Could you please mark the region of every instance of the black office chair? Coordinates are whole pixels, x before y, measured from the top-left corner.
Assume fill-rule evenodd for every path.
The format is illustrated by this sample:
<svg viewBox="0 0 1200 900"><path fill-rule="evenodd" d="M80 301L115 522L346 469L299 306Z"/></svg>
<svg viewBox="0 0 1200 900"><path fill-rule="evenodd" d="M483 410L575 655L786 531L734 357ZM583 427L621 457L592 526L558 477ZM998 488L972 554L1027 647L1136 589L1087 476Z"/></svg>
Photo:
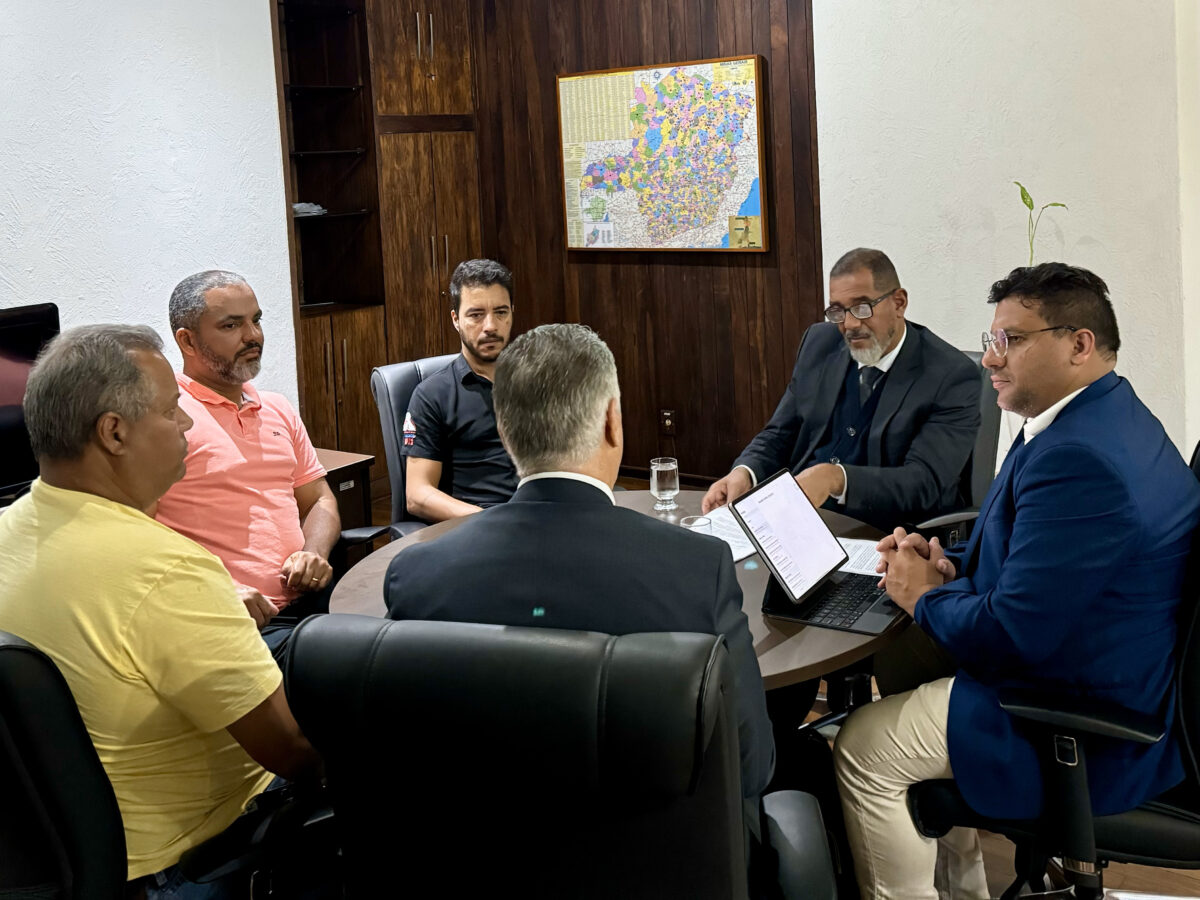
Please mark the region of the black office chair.
<svg viewBox="0 0 1200 900"><path fill-rule="evenodd" d="M748 892L733 679L723 639L707 635L668 633L611 636L581 632L440 622L387 620L337 614L304 622L293 636L284 670L288 696L298 721L325 760L353 897L409 896L638 897L746 898ZM794 896L833 898L832 873L819 814L807 794L770 797L768 828L780 849L785 884L800 885Z"/></svg>
<svg viewBox="0 0 1200 900"><path fill-rule="evenodd" d="M25 640L0 630L0 898L33 900L122 900L126 897L127 858L122 819L113 790L97 755L68 686L52 660ZM270 854L297 845L301 826L326 824L333 815L318 796L290 797L259 815L246 814L226 832L189 851L194 861L188 876L198 879L261 868Z"/></svg>
<svg viewBox="0 0 1200 900"><path fill-rule="evenodd" d="M1186 781L1130 811L1093 818L1086 778L1086 750L1089 740L1097 737L1155 743L1166 731L1158 716L1136 714L1124 709L1087 708L1074 701L1058 705L1043 693L1012 692L1000 695L1001 706L1033 732L1043 753L1044 811L1039 820L999 820L981 816L968 806L952 780L925 781L909 788L908 804L917 829L927 837L938 838L954 826L978 827L1007 836L1016 844L1016 880L1001 897L1014 899L1025 884L1042 891L1048 859L1062 856L1064 873L1079 898L1102 898L1102 869L1111 861L1172 868L1200 869L1200 596L1195 575L1200 555L1193 545L1193 566L1181 616L1176 689L1177 731L1182 746Z"/></svg>
<svg viewBox="0 0 1200 900"><path fill-rule="evenodd" d="M915 525L915 530L929 538L937 536L944 547L950 547L969 536L975 519L994 478L1002 412L997 403L997 393L991 382L988 371L982 366L983 353L979 351L963 351L979 368L981 375L979 399L981 422L972 453L960 477L960 495L969 501L964 508L928 519Z"/></svg>
<svg viewBox="0 0 1200 900"><path fill-rule="evenodd" d="M410 515L406 503L406 480L405 459L402 454L404 420L412 394L421 381L449 365L459 354L448 354L417 360L386 365L373 369L371 377L371 389L379 411L391 492L391 529L394 537L399 538L425 527L426 523Z"/></svg>

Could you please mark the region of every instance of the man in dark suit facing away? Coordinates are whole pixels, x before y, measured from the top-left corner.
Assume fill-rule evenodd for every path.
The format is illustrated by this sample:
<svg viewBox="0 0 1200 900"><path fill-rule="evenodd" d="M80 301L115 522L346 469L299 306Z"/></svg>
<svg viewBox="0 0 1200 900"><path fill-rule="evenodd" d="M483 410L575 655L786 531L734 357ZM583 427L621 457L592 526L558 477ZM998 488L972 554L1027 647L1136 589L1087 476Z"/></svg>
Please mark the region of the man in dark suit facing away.
<svg viewBox="0 0 1200 900"><path fill-rule="evenodd" d="M920 325L905 320L908 298L888 257L878 250L860 248L846 253L832 266L826 322L810 326L801 343L790 383L770 421L737 458L730 473L712 485L704 499L705 512L733 500L779 469L788 468L813 503L889 530L901 523L914 523L965 504L958 489L980 425L978 368L962 353Z"/></svg>
<svg viewBox="0 0 1200 900"><path fill-rule="evenodd" d="M774 747L759 670L729 549L723 542L615 505L612 491L622 457L623 436L616 366L610 350L594 332L578 324L543 325L518 337L498 359L493 395L498 430L522 480L510 501L469 516L457 528L435 540L406 548L390 564L384 590L390 618L442 620L583 630L612 634L657 631L683 631L724 635L734 668L743 796L756 799L770 779L774 764Z"/></svg>

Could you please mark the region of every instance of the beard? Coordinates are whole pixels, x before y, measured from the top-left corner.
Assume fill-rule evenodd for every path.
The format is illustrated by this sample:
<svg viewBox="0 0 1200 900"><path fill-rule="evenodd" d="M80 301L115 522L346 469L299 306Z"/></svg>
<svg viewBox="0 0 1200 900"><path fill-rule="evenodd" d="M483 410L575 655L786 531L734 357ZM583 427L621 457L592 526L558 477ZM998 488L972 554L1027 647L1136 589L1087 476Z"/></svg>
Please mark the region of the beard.
<svg viewBox="0 0 1200 900"><path fill-rule="evenodd" d="M868 329L863 328L845 332L844 336L850 355L855 362L864 366L874 366L882 359L886 352L886 344L873 332ZM851 344L851 338L866 337L870 342L867 347L857 348ZM886 336L889 344L894 336L895 329L893 327Z"/></svg>
<svg viewBox="0 0 1200 900"><path fill-rule="evenodd" d="M209 366L214 376L221 382L232 385L239 385L252 380L258 375L261 367L261 357L254 359L240 359L242 355L252 350L258 350L261 355L262 344L252 344L245 347L231 360L220 356L207 345L197 341L197 348L201 356Z"/></svg>
<svg viewBox="0 0 1200 900"><path fill-rule="evenodd" d="M468 354L477 361L483 363L490 363L495 362L501 352L507 345L507 340L497 335L489 335L484 337L498 342L485 350L481 350L479 345L484 341L482 337L471 343L460 334L460 339Z"/></svg>

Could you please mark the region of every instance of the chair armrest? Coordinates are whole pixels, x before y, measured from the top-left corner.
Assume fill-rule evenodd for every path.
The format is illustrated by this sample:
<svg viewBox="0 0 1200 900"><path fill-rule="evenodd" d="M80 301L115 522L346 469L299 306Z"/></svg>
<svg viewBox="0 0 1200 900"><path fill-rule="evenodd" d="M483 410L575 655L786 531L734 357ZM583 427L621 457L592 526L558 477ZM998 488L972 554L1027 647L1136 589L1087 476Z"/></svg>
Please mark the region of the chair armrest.
<svg viewBox="0 0 1200 900"><path fill-rule="evenodd" d="M1024 689L1004 689L999 692L999 701L1002 708L1016 718L1038 722L1075 733L1121 739L1146 744L1156 743L1164 736L1166 729L1160 715L1137 712L1107 704L1075 698L1060 698Z"/></svg>
<svg viewBox="0 0 1200 900"><path fill-rule="evenodd" d="M300 839L303 831L305 839L329 832L332 842L333 814L330 798L323 787L290 784L275 790L269 790L251 800L245 812L224 831L185 852L179 860L181 871L190 882L207 883L236 872L257 869L286 860L290 853L302 853L312 842Z"/></svg>
<svg viewBox="0 0 1200 900"><path fill-rule="evenodd" d="M372 541L389 533L389 526L364 526L361 527L343 530L340 534L340 541L349 546L357 545Z"/></svg>
<svg viewBox="0 0 1200 900"><path fill-rule="evenodd" d="M779 884L785 900L836 900L837 890L831 855L819 805L812 795L797 791L778 791L763 797L763 808L768 842L778 855Z"/></svg>
<svg viewBox="0 0 1200 900"><path fill-rule="evenodd" d="M428 527L428 523L417 520L403 520L405 521L393 522L389 527L393 539L397 540L422 529Z"/></svg>
<svg viewBox="0 0 1200 900"><path fill-rule="evenodd" d="M945 527L958 524L963 524L976 520L979 514L979 509L972 508L956 511L928 519L914 526L918 530L925 530Z"/></svg>

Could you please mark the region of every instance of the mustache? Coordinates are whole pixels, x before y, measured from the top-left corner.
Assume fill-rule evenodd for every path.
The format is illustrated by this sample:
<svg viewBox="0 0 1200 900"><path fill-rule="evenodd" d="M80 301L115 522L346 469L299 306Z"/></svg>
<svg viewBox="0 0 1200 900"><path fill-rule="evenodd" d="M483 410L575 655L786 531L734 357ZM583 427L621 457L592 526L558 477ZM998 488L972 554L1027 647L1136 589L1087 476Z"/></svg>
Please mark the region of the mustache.
<svg viewBox="0 0 1200 900"><path fill-rule="evenodd" d="M262 343L251 343L242 348L236 355L235 358L240 356L253 350L258 350L261 354L262 350Z"/></svg>

